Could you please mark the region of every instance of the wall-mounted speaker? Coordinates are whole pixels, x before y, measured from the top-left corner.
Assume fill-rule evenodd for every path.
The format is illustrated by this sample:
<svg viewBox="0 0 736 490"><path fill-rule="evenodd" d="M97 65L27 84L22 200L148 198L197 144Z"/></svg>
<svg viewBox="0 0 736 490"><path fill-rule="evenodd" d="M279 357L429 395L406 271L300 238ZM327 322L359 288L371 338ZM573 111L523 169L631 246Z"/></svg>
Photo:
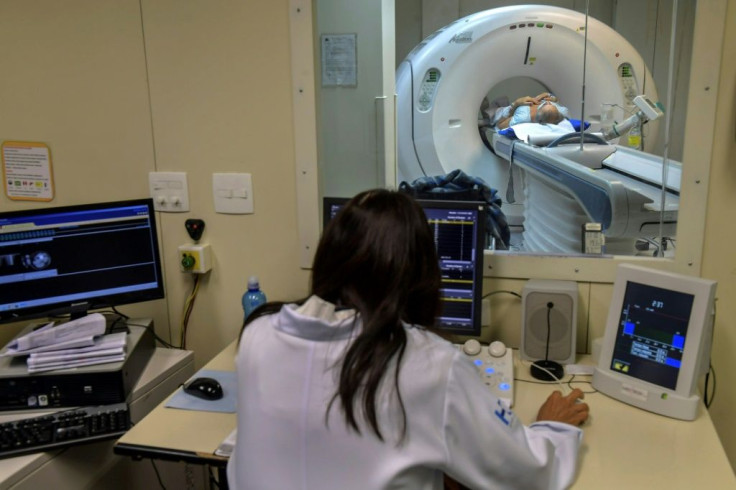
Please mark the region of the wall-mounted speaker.
<svg viewBox="0 0 736 490"><path fill-rule="evenodd" d="M522 359L535 361L544 360L554 361L561 364L570 364L576 361L576 324L578 291L577 284L573 281L547 280L532 279L527 282L522 291L522 325L520 355Z"/></svg>

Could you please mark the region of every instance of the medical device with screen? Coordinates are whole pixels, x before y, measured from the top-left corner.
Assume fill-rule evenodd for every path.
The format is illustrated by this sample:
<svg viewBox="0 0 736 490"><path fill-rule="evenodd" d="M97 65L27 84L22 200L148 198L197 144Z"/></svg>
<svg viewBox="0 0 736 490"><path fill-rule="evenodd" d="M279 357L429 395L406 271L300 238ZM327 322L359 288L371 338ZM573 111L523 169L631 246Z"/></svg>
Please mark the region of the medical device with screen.
<svg viewBox="0 0 736 490"><path fill-rule="evenodd" d="M481 331L482 279L483 253L486 237L485 231L486 213L485 203L476 202L429 200L417 200L424 210L434 234L442 277L441 290L442 311L437 320L437 326L449 334L468 336L479 336ZM349 199L325 197L323 201L323 223L325 224L336 215L341 208Z"/></svg>
<svg viewBox="0 0 736 490"><path fill-rule="evenodd" d="M676 418L692 420L696 417L699 397L696 393L698 377L708 372L711 346L714 301L716 282L627 264L619 265L600 358L593 380L593 386L607 395L646 410Z"/></svg>
<svg viewBox="0 0 736 490"><path fill-rule="evenodd" d="M164 289L160 261L154 209L151 199L134 200L27 210L0 213L0 323L65 314L75 317L82 316L89 310L164 298Z"/></svg>

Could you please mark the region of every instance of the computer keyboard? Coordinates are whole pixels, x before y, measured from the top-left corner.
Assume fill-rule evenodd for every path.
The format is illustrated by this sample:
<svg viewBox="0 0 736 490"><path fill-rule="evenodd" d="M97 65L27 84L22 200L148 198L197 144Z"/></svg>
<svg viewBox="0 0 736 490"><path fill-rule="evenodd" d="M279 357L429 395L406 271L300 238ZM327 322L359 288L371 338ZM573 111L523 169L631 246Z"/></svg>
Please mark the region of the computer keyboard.
<svg viewBox="0 0 736 490"><path fill-rule="evenodd" d="M513 351L505 346L502 342L496 341L487 346L482 345L476 339L472 339L457 345L465 355L469 357L476 367L480 376L491 391L508 407L512 407L514 400L514 374Z"/></svg>
<svg viewBox="0 0 736 490"><path fill-rule="evenodd" d="M115 438L125 433L131 427L127 404L119 403L110 405L78 408L4 423L0 423L0 458L5 458L106 439Z"/></svg>

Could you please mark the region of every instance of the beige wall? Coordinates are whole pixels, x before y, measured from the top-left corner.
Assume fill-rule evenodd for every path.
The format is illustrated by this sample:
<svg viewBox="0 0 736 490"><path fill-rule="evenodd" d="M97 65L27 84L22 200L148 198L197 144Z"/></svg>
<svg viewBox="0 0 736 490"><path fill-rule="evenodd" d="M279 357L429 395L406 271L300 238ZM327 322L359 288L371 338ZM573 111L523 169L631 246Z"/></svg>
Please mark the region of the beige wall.
<svg viewBox="0 0 736 490"><path fill-rule="evenodd" d="M736 467L736 422L733 417L736 404L736 386L733 381L736 370L736 327L734 320L736 313L736 255L734 248L736 236L736 63L736 0L728 0L727 21L721 61L721 72L718 94L719 103L716 118L716 130L713 141L713 147L702 276L718 281L717 310L712 357L712 362L718 377L717 393L710 412L733 467Z"/></svg>
<svg viewBox="0 0 736 490"><path fill-rule="evenodd" d="M199 366L235 338L243 319L240 301L248 275L257 274L270 299L292 298L305 295L309 274L298 266L298 236L292 119L289 16L287 1L252 2L217 0L205 2L190 0L41 0L33 2L2 0L0 4L0 49L3 75L0 79L0 140L42 141L51 148L57 197L47 205L12 200L0 195L1 210L147 197L149 171L182 171L188 174L190 213L158 213L168 299L119 309L128 315L154 316L158 335L177 341L184 301L192 287L192 277L178 271L177 246L190 241L183 226L187 218L201 218L207 223L203 240L212 245L214 268L202 281L189 324L188 346L195 350ZM214 213L211 178L212 172L246 172L252 174L256 212L251 215L227 215Z"/></svg>

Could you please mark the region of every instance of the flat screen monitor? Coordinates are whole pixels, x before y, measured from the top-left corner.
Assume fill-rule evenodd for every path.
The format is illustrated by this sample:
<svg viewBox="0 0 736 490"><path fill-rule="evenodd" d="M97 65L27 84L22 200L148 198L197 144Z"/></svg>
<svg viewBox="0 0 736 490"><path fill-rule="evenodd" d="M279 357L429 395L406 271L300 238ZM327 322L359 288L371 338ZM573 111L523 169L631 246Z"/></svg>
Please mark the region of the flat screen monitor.
<svg viewBox="0 0 736 490"><path fill-rule="evenodd" d="M487 213L485 203L479 202L433 200L417 200L424 210L430 225L433 230L442 278L441 289L441 313L437 319L436 327L451 335L480 337L481 330L483 261L483 251L485 246ZM324 197L323 202L323 223L325 224L336 215L349 199L344 198Z"/></svg>
<svg viewBox="0 0 736 490"><path fill-rule="evenodd" d="M697 381L709 368L716 283L709 280L627 264L618 265L616 279L599 360L593 379L593 386L604 394L640 408L679 419L692 420L696 417L698 404Z"/></svg>
<svg viewBox="0 0 736 490"><path fill-rule="evenodd" d="M26 210L0 213L0 323L67 314L77 318L90 310L164 298L164 290L157 236L155 214L151 199L134 200Z"/></svg>

